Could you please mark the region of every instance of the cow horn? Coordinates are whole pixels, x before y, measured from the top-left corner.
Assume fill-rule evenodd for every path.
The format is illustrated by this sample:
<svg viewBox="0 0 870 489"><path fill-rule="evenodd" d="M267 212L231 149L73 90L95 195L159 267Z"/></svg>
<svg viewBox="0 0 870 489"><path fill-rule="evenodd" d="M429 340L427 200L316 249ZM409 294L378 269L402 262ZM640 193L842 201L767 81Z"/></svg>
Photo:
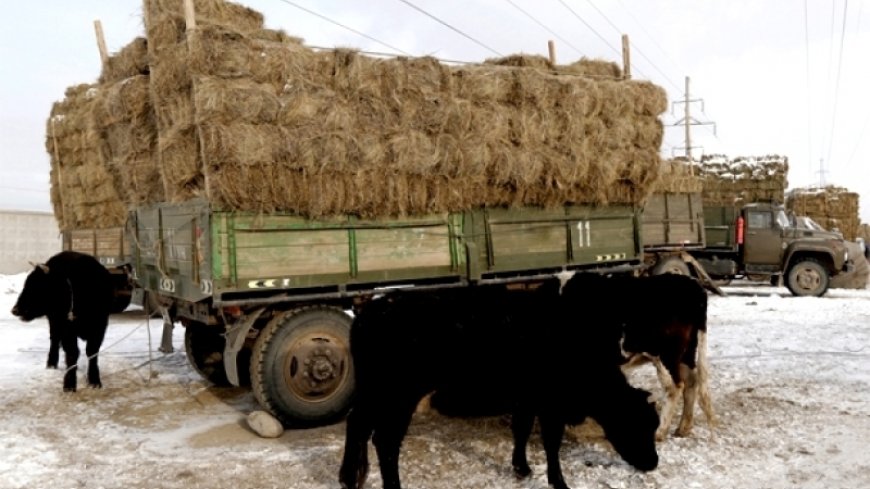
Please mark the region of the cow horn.
<svg viewBox="0 0 870 489"><path fill-rule="evenodd" d="M41 263L36 265L37 266L45 273L48 274L49 272L49 267L46 265Z"/></svg>

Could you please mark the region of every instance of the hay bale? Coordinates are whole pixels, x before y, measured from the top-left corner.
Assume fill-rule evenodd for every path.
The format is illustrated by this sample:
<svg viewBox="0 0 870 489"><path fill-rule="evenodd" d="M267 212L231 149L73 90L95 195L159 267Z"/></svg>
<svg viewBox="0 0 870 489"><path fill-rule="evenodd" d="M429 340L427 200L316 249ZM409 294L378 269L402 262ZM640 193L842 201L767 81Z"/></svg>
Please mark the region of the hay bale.
<svg viewBox="0 0 870 489"><path fill-rule="evenodd" d="M705 205L716 206L725 205L729 206L761 201L784 203L787 184L788 160L786 156L770 155L759 157L739 157L731 159L724 155L705 155L701 160L699 170L704 183L703 200Z"/></svg>
<svg viewBox="0 0 870 489"><path fill-rule="evenodd" d="M797 214L808 216L825 228L831 230L837 229L842 233L845 239L852 241L858 236L860 224L859 213L859 195L844 188L830 185L823 187L809 187L792 189L787 195L786 204L787 208Z"/></svg>
<svg viewBox="0 0 870 489"><path fill-rule="evenodd" d="M673 159L662 162L658 177L653 186L655 192L688 193L703 192L704 181L698 174L699 170L692 164L685 160Z"/></svg>
<svg viewBox="0 0 870 489"><path fill-rule="evenodd" d="M100 98L100 92L98 86L85 84L67 88L65 99L54 104L47 124L46 145L50 152L52 175L52 199L59 228L65 230L80 228L106 228L122 225L126 216L126 209L117 192L115 178L107 167L105 142L95 122L96 107Z"/></svg>
<svg viewBox="0 0 870 489"><path fill-rule="evenodd" d="M623 79L623 74L622 69L617 63L600 59L592 59L584 57L579 60L571 64L557 67L559 71L569 73L598 78L604 78Z"/></svg>
<svg viewBox="0 0 870 489"><path fill-rule="evenodd" d="M117 82L132 77L140 75L147 75L149 71L148 53L147 40L142 37L137 37L130 43L124 47L117 53L110 56L103 67L98 83L103 84Z"/></svg>
<svg viewBox="0 0 870 489"><path fill-rule="evenodd" d="M516 54L504 57L486 59L483 63L499 66L519 67L528 68L534 68L539 70L550 71L555 67L550 63L549 59L543 56L537 55Z"/></svg>

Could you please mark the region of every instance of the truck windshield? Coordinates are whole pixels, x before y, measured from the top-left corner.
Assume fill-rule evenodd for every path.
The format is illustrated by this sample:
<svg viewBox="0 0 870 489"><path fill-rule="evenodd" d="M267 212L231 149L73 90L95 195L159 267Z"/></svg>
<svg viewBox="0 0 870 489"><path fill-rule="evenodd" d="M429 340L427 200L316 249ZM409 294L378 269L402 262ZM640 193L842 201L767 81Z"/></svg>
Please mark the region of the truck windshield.
<svg viewBox="0 0 870 489"><path fill-rule="evenodd" d="M798 228L814 230L825 231L825 228L824 228L810 218L805 216L797 216L796 219L796 225Z"/></svg>
<svg viewBox="0 0 870 489"><path fill-rule="evenodd" d="M790 223L787 215L784 210L779 210L776 214L776 221L778 227L784 229L789 227Z"/></svg>

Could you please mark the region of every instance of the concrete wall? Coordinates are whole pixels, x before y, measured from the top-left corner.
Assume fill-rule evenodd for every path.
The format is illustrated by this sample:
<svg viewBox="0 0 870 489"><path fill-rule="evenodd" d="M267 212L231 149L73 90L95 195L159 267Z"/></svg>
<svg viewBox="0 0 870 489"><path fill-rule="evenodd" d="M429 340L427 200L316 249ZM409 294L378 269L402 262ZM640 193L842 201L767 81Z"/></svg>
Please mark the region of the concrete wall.
<svg viewBox="0 0 870 489"><path fill-rule="evenodd" d="M28 262L43 262L62 249L62 241L55 218L52 213L45 213L22 211L0 211L0 274L14 274L29 271L31 267Z"/></svg>

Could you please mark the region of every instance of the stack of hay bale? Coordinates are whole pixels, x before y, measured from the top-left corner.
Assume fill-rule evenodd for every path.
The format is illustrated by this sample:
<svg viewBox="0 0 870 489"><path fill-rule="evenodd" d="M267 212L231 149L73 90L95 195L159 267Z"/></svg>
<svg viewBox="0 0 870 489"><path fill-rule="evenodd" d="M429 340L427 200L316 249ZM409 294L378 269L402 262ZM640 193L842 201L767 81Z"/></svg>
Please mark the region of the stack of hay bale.
<svg viewBox="0 0 870 489"><path fill-rule="evenodd" d="M64 100L53 105L47 125L46 147L51 157L51 199L60 230L83 228L104 228L122 225L126 217L126 208L119 195L117 183L109 169L105 157L106 141L102 138L93 116L99 104L99 89L97 85L82 84L68 88Z"/></svg>
<svg viewBox="0 0 870 489"><path fill-rule="evenodd" d="M264 29L262 14L224 0L195 0L196 29L187 30L181 0L145 0L147 42L134 42L137 54L147 44L147 73L134 61L135 80L104 74L98 92L120 104L94 113L109 150L110 168L127 206L204 197L215 209L260 212L287 212L313 218L346 213L370 218L462 210L479 206L532 205L550 207L573 203L640 203L657 177L663 127L659 117L666 108L666 92L649 82L624 80L616 64L587 60L557 68L541 57L515 56L462 67L445 65L432 58L374 58L349 50L315 51L283 33Z"/></svg>
<svg viewBox="0 0 870 489"><path fill-rule="evenodd" d="M859 197L857 193L851 192L844 188L830 185L823 187L810 187L793 189L787 194L786 205L788 209L798 215L809 217L828 230L838 229L847 241L847 247L854 267L849 273L842 273L834 277L831 282L831 288L861 289L866 288L870 274L870 266L866 260L860 245L853 241L860 235L859 205Z"/></svg>
<svg viewBox="0 0 870 489"><path fill-rule="evenodd" d="M99 80L100 88L94 113L94 123L106 144L104 158L110 171L115 178L116 186L128 206L164 200L164 190L156 159L157 129L155 117L151 102L147 42L144 38L137 38L114 56L110 57Z"/></svg>
<svg viewBox="0 0 870 489"><path fill-rule="evenodd" d="M658 177L653 185L653 192L688 193L702 192L704 189L704 179L698 175L699 171L697 165L691 164L684 159L677 159L667 160L662 162Z"/></svg>
<svg viewBox="0 0 870 489"><path fill-rule="evenodd" d="M854 241L858 234L860 224L859 213L859 198L858 194L841 187L829 185L824 187L810 187L793 189L787 194L786 207L797 215L808 216L828 230L838 229L846 240Z"/></svg>
<svg viewBox="0 0 870 489"><path fill-rule="evenodd" d="M122 226L126 218L127 206L163 199L163 193L154 155L157 135L150 103L146 40L140 37L108 59L98 83L68 88L65 100L54 104L48 123L46 143L51 159L52 203L61 230L85 228L101 229Z"/></svg>
<svg viewBox="0 0 870 489"><path fill-rule="evenodd" d="M784 203L787 184L788 160L786 156L771 155L760 157L739 157L731 159L723 155L705 155L700 162L699 174L704 179L704 204L712 206L730 206L762 201Z"/></svg>

